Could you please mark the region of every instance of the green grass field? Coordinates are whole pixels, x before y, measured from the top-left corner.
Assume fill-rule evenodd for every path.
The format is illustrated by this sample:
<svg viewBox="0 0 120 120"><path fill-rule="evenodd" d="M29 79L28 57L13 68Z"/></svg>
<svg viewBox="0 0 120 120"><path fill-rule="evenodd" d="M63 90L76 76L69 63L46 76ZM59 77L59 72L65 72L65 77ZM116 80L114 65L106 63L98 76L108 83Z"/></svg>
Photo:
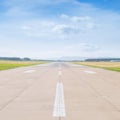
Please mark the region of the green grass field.
<svg viewBox="0 0 120 120"><path fill-rule="evenodd" d="M120 72L120 62L75 62L73 63L78 64L88 66L99 68L101 68L109 70L116 71Z"/></svg>
<svg viewBox="0 0 120 120"><path fill-rule="evenodd" d="M29 66L34 65L47 63L44 61L0 61L0 70L5 70L19 67Z"/></svg>

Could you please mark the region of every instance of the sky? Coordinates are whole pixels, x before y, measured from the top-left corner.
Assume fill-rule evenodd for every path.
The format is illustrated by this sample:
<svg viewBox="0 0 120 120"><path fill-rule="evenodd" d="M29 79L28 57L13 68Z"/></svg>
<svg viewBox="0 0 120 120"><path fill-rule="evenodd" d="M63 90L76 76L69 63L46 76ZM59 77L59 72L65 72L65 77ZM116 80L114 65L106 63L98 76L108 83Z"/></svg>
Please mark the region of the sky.
<svg viewBox="0 0 120 120"><path fill-rule="evenodd" d="M5 0L0 0L0 56L9 57L26 57L43 59L52 58L57 58L69 56L70 57L74 56L81 57L120 57L120 0L61 0Z"/></svg>

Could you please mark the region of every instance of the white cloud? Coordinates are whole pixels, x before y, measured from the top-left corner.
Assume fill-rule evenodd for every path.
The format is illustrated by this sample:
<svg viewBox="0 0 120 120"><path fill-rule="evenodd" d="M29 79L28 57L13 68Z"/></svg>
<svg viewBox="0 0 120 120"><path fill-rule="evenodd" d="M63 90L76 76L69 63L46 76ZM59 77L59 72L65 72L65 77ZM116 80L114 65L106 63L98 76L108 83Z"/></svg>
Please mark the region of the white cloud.
<svg viewBox="0 0 120 120"><path fill-rule="evenodd" d="M78 33L79 31L79 29L78 29L74 26L69 25L65 24L58 24L57 26L56 24L52 30L54 32L55 32L63 34L69 34Z"/></svg>
<svg viewBox="0 0 120 120"><path fill-rule="evenodd" d="M84 51L90 52L93 51L94 52L95 50L95 52L100 50L101 48L93 44L83 43L81 44L80 45L81 49Z"/></svg>
<svg viewBox="0 0 120 120"><path fill-rule="evenodd" d="M38 0L33 1L23 0L11 0L12 2L9 1L9 9L7 9L5 14L7 19L0 20L2 21L0 24L1 27L0 32L1 36L0 37L1 46L9 49L4 53L9 55L9 50L10 52L13 47L16 51L16 53L12 53L17 56L18 54L23 55L21 54L28 55L33 57L37 55L47 57L47 56L52 57L57 56L67 56L68 54L72 56L90 56L105 55L120 56L119 50L120 50L119 46L120 42L120 22L119 24L120 18L120 14L110 11L98 9L88 4L76 3L76 8L69 6L68 11L62 10L65 5L60 6L62 11L51 11L50 12L51 8L42 9L41 5L44 4L58 4L61 2L68 2L68 0L64 0L60 1L55 0L52 2L49 0L42 1ZM44 12L38 12L36 18L36 11L33 9L36 4L40 5L40 9ZM43 14L46 9L49 11L47 14ZM21 45L23 50L21 52ZM71 0L70 2L76 2ZM0 50L1 52L3 48L1 48ZM59 17L59 13L61 14ZM10 44L8 45L6 46L6 44ZM101 47L98 46L103 46Z"/></svg>
<svg viewBox="0 0 120 120"><path fill-rule="evenodd" d="M62 15L62 19L60 15L60 19L58 18L59 20L58 21L54 20L31 20L24 22L24 23L21 28L23 30L24 34L28 35L26 36L32 36L37 37L46 36L47 34L47 38L49 35L49 37L54 36L58 36L60 38L65 35L67 36L70 35L75 35L80 33L87 32L89 30L90 30L94 29L96 24L88 20L89 17L81 17L82 18L82 22L77 22L79 21L73 22L72 19L76 16L69 17L71 16L66 15ZM62 21L63 18L65 18L65 16L67 21ZM80 17L80 16L78 17L79 19ZM87 23L86 21L87 19ZM76 17L77 18L77 15ZM68 19L69 18L71 19Z"/></svg>
<svg viewBox="0 0 120 120"><path fill-rule="evenodd" d="M71 16L71 20L74 22L79 22L86 21L90 21L91 19L91 17L87 16L83 16L85 17L81 16L81 17L77 16L73 16L72 18Z"/></svg>
<svg viewBox="0 0 120 120"><path fill-rule="evenodd" d="M64 31L68 31L65 33L72 33L87 32L89 30L93 30L93 29L98 27L100 25L97 25L97 24L93 18L89 16L69 16L65 14L60 15L60 18L65 19L66 23L66 26L65 24L63 25L59 25L55 26L58 27L56 28L62 30L64 34Z"/></svg>
<svg viewBox="0 0 120 120"><path fill-rule="evenodd" d="M69 19L69 16L65 14L61 14L60 17L64 19Z"/></svg>
<svg viewBox="0 0 120 120"><path fill-rule="evenodd" d="M94 23L87 23L86 26L88 29L94 29L100 27L98 24Z"/></svg>
<svg viewBox="0 0 120 120"><path fill-rule="evenodd" d="M69 44L66 48L66 49L73 50L74 49L84 52L94 52L102 50L101 49L101 48L93 44L89 43L80 43L78 44L74 44L69 46Z"/></svg>
<svg viewBox="0 0 120 120"><path fill-rule="evenodd" d="M33 28L30 26L22 26L21 29L26 30L31 30Z"/></svg>

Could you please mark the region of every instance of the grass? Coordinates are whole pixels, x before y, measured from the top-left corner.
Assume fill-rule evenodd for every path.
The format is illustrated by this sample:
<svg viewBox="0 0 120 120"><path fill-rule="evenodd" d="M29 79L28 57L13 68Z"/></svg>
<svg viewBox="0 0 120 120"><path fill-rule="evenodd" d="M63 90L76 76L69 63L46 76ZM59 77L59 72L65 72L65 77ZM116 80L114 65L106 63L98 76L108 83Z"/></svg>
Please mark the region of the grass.
<svg viewBox="0 0 120 120"><path fill-rule="evenodd" d="M4 70L11 69L19 67L22 67L34 65L46 63L45 61L9 61L3 60L5 61L0 61L0 70Z"/></svg>
<svg viewBox="0 0 120 120"><path fill-rule="evenodd" d="M73 63L78 64L92 67L101 68L109 70L116 71L120 72L120 62L75 62Z"/></svg>

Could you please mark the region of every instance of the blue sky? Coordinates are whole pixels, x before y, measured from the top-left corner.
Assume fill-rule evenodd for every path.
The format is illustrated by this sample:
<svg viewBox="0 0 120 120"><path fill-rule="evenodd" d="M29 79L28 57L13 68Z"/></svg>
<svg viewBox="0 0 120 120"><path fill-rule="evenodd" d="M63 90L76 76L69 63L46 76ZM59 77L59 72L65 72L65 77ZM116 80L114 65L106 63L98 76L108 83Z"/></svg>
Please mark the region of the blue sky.
<svg viewBox="0 0 120 120"><path fill-rule="evenodd" d="M120 5L120 1L118 0L77 0L80 2L85 2L95 5L97 7L104 9L116 10L120 10L120 6L118 5Z"/></svg>
<svg viewBox="0 0 120 120"><path fill-rule="evenodd" d="M55 58L65 56L93 57L120 57L120 46L119 48L120 42L120 6L119 8L120 0L99 0L101 1L93 0L46 0L42 1L38 0L1 0L0 3L0 46L1 44L0 51L0 56L12 56L38 58Z"/></svg>

